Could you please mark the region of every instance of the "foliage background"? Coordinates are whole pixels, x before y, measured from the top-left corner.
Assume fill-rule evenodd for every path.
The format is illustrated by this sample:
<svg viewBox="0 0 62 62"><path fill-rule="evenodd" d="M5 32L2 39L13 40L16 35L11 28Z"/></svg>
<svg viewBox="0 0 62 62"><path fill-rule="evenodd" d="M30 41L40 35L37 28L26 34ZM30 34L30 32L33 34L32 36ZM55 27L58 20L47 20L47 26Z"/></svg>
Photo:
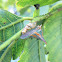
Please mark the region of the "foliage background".
<svg viewBox="0 0 62 62"><path fill-rule="evenodd" d="M14 21L17 21L17 19L22 19L22 17L32 17L33 16L33 12L34 12L35 8L32 6L31 7L28 7L28 9L25 8L25 10L23 11L23 9L20 10L19 8L21 7L19 7L17 5L15 5L15 3L16 1L12 1L12 0L8 1L7 3L6 0L4 0L2 1L2 0L0 0L0 8L4 9L9 11L12 12L13 14L10 13L6 11L3 10L0 10L0 19L2 17L2 19L1 19L2 23L0 23L0 24L3 24L3 26L5 26L5 24L3 24L4 23L8 22L6 25L11 23L10 22L14 22ZM60 15L61 12L60 13L58 13L58 15L56 16L56 14L55 15L51 17L51 19L50 18L47 20L47 22L45 22L45 26L44 27L48 27L49 28L49 26L52 26L52 27L50 27L50 29L46 29L46 28L44 29L45 32L44 32L44 36L47 41L50 41L48 38L45 37L49 36L50 37L54 40L55 40L55 39L54 39L57 36L54 34L55 32L57 33L58 36L60 37L60 34L58 34L61 31L58 31L60 27L58 23L60 23L60 22L57 22L58 20L60 20L62 15ZM3 39L4 42L6 40L13 36L11 36L18 32L21 28L23 28L26 24L30 22L27 20L23 22L18 23L5 30L3 30L3 33L5 33L5 34L3 34L3 36L2 37L4 36L4 39ZM61 42L58 42L56 43L57 40L58 40L58 38L56 39L55 43L54 42L52 43L52 39L51 42L48 42L48 44L50 44L49 46L46 47L49 49L50 53L51 54L52 51L55 53L52 53L52 56L51 55L49 57L51 57L49 60L53 59L54 61L53 55L56 56L55 58L58 58L58 56L60 56L60 54L58 54L58 56L56 56L58 52L59 53L56 48L58 48L58 49L62 47L60 45ZM22 42L19 42L19 41L21 41L20 39L18 39L18 42L16 42L16 44L13 46L12 52L14 52L13 55L14 56L13 59L17 58L19 54L21 54L22 51L23 50L23 47L24 47L23 44L24 44L24 40L22 40ZM61 3L62 1L60 2L55 3L49 6L49 5L43 6L43 7L40 7L40 15L45 15L46 13L48 13L50 8L53 6L59 3ZM10 56L11 55L11 52L10 51L8 51L10 53L6 54L7 57L9 57L9 58L12 57ZM49 34L51 34L53 30L54 32L52 35L55 36L54 38L52 37ZM52 50L50 47L53 45L55 45L55 47L52 47L52 48L55 48ZM22 17L18 17L18 16L16 16L16 15L22 16ZM54 20L54 22L49 21L52 19L52 21ZM8 35L9 34L9 32L11 32L11 35ZM55 26L55 28L54 29L51 28ZM54 29L58 27L58 29L55 30ZM58 61L61 61L61 59L59 58L60 60L58 60ZM25 25L22 27L22 24ZM55 21L55 19L57 19L57 21ZM3 61L6 59L5 57ZM3 15L5 14L6 16ZM53 26L51 25L54 24ZM8 16L10 14L10 16ZM56 18L54 18L56 16ZM56 22L56 24L54 24ZM52 31L50 31L51 29ZM2 31L0 31L1 33ZM0 40L1 41L2 38ZM0 44L2 43L0 42ZM20 49L20 47L22 48ZM14 49L16 49L15 51ZM55 52L55 51L57 51L57 52ZM0 53L2 53L1 51ZM9 56L7 56L8 54ZM16 15L13 15L16 14ZM60 51L61 54L61 51ZM60 17L58 18L58 17ZM4 20L6 20L4 21ZM26 22L26 21L28 21ZM48 23L46 24L46 23ZM48 26L48 25L50 25ZM0 26L0 27L2 27ZM13 29L11 30L11 29ZM10 31L8 32L8 31ZM0 35L2 35L0 34ZM6 35L6 34L8 34ZM20 46L18 47L18 46ZM58 46L56 47L56 46ZM55 60L55 61L57 61ZM8 61L8 62L10 62ZM14 62L12 61L12 62ZM5 2L4 1L5 1ZM3 21L2 20L3 20ZM9 22L8 21L9 21ZM50 23L51 23L51 24ZM21 26L20 26L21 25ZM50 31L50 32L49 31ZM57 32L56 32L57 31ZM46 34L47 33L47 34ZM46 35L45 35L46 34ZM47 36L46 36L47 35ZM5 38L6 37L6 38ZM56 45L55 44L56 44ZM22 47L21 47L22 46ZM10 49L11 50L11 49ZM56 50L55 50L56 49ZM4 50L5 51L5 50ZM55 51L54 50L55 50ZM20 52L20 53L19 53ZM18 54L17 53L18 53ZM55 54L56 53L56 54ZM47 60L47 59L46 59ZM53 61L52 62L53 62Z"/></svg>

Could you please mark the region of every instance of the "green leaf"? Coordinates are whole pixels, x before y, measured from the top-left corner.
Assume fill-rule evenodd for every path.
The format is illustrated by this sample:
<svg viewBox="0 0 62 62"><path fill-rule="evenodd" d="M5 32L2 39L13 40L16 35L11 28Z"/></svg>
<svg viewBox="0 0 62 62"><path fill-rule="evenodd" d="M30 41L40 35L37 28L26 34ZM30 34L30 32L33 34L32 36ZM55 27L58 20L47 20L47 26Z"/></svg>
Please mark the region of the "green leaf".
<svg viewBox="0 0 62 62"><path fill-rule="evenodd" d="M62 8L62 3L54 5L52 8L50 8L49 12L53 12L58 10L59 12Z"/></svg>
<svg viewBox="0 0 62 62"><path fill-rule="evenodd" d="M5 3L8 5L14 5L16 1L17 0L9 0Z"/></svg>
<svg viewBox="0 0 62 62"><path fill-rule="evenodd" d="M24 41L22 41L21 39L18 39L20 36L22 30L21 29L24 27L24 25L23 22L24 20L30 20L34 18L28 18L27 16L26 18L23 18L19 16L19 17L7 11L3 10L0 9L0 57L2 57L2 54L4 54L5 50L7 50L5 47L9 48L7 46L13 41L14 42L15 39L18 39L16 44L16 46L14 45L16 47L12 48L13 50L12 50L12 56L14 59L17 58L18 56L20 56L21 53L24 47ZM5 48L5 50L2 50L3 49ZM10 47L11 48L13 45ZM19 48L21 48L20 50ZM8 51L6 53L8 53ZM15 36L15 39L14 39ZM20 31L18 32L18 31ZM8 42L8 41L10 41ZM5 42L4 41L5 41ZM18 49L17 49L18 48ZM9 50L9 49L8 49ZM2 51L1 50L2 50ZM20 52L20 53L19 52ZM14 56L15 55L15 56ZM11 58L10 59L11 59Z"/></svg>
<svg viewBox="0 0 62 62"><path fill-rule="evenodd" d="M24 48L24 46L25 40L22 40L18 39L16 43L15 44L14 46L13 44L12 52L12 56L13 60L20 56Z"/></svg>
<svg viewBox="0 0 62 62"><path fill-rule="evenodd" d="M0 0L0 7L1 9L5 9L8 10L8 7L12 5L15 5L16 1L17 0Z"/></svg>
<svg viewBox="0 0 62 62"><path fill-rule="evenodd" d="M21 30L24 26L23 27L23 22L21 22L19 21L18 23L18 19L22 19L22 17L19 17L7 11L0 9L0 44L2 45L4 42L5 41L11 37L16 33ZM5 49L5 50L0 51L0 57L2 57L2 54L5 52L6 48ZM7 60L8 59L9 61L8 57L5 57L3 58ZM20 40L21 42L21 39L20 39L19 41L20 43L21 44ZM10 53L9 58L11 59L10 55L11 55ZM22 44L20 48L23 47ZM9 54L8 50L7 53ZM14 53L13 51L12 53ZM9 62L8 60L7 62ZM16 24L16 22L17 22L17 23ZM14 25L14 23L15 23L15 24ZM18 45L18 44L17 43L17 45ZM15 50L16 50L16 49L15 48ZM11 53L11 50L10 51ZM16 54L15 53L15 55L16 55ZM4 62L4 61L3 60L3 62Z"/></svg>
<svg viewBox="0 0 62 62"><path fill-rule="evenodd" d="M4 10L0 10L0 40L2 42L6 41L7 39L9 39L11 36L13 36L15 33L17 33L20 29L22 29L23 25L22 25L23 23L20 23L20 22L19 23L13 24L14 23L17 22L18 19L21 19L21 17L19 17L7 11ZM6 26L8 26L6 27ZM11 24L11 25L10 24ZM9 26L10 25L10 26Z"/></svg>
<svg viewBox="0 0 62 62"><path fill-rule="evenodd" d="M54 15L47 19L47 20L44 25L45 29L44 30L44 36L47 42L47 49L49 52L49 58L48 58L50 62L62 62L62 11L58 11L60 12L56 12Z"/></svg>
<svg viewBox="0 0 62 62"><path fill-rule="evenodd" d="M21 54L19 62L45 62L45 54L44 49L43 42L34 38L32 39L27 39L25 42L24 51L22 55Z"/></svg>
<svg viewBox="0 0 62 62"><path fill-rule="evenodd" d="M41 4L39 5L41 6L48 5L56 2L60 0L53 0L55 1L49 0L20 0L16 3L19 5L23 7L29 5Z"/></svg>
<svg viewBox="0 0 62 62"><path fill-rule="evenodd" d="M23 8L21 8L20 13L22 15L25 13L30 6L26 6Z"/></svg>
<svg viewBox="0 0 62 62"><path fill-rule="evenodd" d="M0 0L0 8L2 8L2 0Z"/></svg>
<svg viewBox="0 0 62 62"><path fill-rule="evenodd" d="M6 1L2 0L2 2L3 6L1 6L5 9L9 9L7 8L11 5L15 5L16 1L17 0L4 0Z"/></svg>

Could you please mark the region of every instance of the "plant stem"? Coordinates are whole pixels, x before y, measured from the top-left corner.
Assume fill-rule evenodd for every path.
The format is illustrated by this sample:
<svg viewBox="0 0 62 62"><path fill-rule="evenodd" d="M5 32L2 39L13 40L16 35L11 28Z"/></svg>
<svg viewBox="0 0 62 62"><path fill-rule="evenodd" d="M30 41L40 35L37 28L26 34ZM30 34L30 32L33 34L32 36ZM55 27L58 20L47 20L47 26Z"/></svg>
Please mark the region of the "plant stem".
<svg viewBox="0 0 62 62"><path fill-rule="evenodd" d="M33 17L35 17L39 16L40 11L39 6L40 8L40 4L36 4L34 5L36 9L35 10L33 14Z"/></svg>
<svg viewBox="0 0 62 62"><path fill-rule="evenodd" d="M34 14L33 12L33 17L35 17L39 16L40 9L35 9Z"/></svg>

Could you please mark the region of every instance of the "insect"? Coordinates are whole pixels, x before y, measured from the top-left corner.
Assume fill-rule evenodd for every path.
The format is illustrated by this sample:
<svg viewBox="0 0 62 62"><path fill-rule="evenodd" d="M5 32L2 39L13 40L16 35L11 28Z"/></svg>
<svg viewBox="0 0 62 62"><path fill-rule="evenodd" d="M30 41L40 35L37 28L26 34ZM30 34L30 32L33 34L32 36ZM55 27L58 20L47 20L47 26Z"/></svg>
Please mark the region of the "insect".
<svg viewBox="0 0 62 62"><path fill-rule="evenodd" d="M25 34L27 31L36 27L36 22L32 23L30 21L30 23L26 25L24 29L22 30L22 34Z"/></svg>
<svg viewBox="0 0 62 62"><path fill-rule="evenodd" d="M20 38L23 39L25 39L29 37L34 37L39 39L43 41L47 44L42 35L42 32L41 27L43 25L38 26L32 29L27 31L24 35L23 33ZM41 34L39 33L40 31L41 33Z"/></svg>

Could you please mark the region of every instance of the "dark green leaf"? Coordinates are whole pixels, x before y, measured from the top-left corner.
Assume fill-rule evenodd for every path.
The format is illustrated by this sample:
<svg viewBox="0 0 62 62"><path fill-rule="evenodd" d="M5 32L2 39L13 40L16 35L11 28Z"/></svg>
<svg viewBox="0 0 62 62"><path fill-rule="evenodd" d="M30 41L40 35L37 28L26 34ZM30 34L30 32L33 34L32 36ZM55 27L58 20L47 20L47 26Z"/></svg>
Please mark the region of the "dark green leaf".
<svg viewBox="0 0 62 62"><path fill-rule="evenodd" d="M26 6L23 8L21 8L20 13L22 15L25 13L30 6Z"/></svg>
<svg viewBox="0 0 62 62"><path fill-rule="evenodd" d="M5 54L5 58L4 55L1 57L4 57L2 61L0 58L0 62L10 62L11 60L12 52L11 54L11 49ZM3 51L3 53L4 53L4 52ZM1 54L1 53L0 52L0 54Z"/></svg>
<svg viewBox="0 0 62 62"><path fill-rule="evenodd" d="M12 56L13 60L17 58L19 56L20 56L24 48L24 46L25 40L21 40L19 38L13 47L12 50Z"/></svg>

